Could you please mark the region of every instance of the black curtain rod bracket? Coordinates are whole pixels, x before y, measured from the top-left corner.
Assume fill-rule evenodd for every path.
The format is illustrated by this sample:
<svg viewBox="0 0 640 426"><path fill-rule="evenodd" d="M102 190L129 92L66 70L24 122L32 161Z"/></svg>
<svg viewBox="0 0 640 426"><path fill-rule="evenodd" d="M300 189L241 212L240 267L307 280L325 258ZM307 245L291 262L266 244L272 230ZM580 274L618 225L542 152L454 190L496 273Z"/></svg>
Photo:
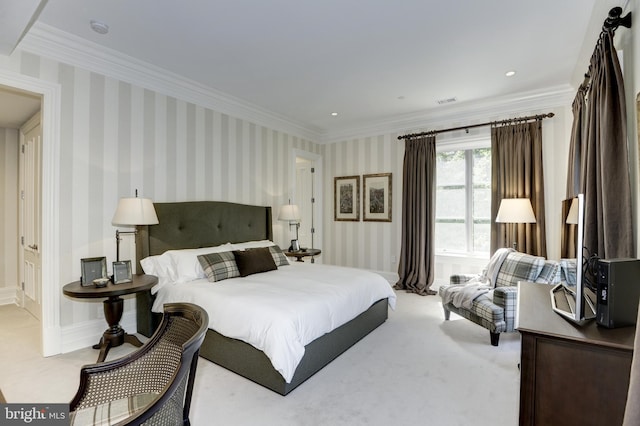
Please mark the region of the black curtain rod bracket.
<svg viewBox="0 0 640 426"><path fill-rule="evenodd" d="M621 17L623 11L621 7L613 7L609 12L608 16L605 20L603 24L603 31L610 29L616 30L620 25L626 28L631 28L632 24L632 12L627 13L624 17Z"/></svg>

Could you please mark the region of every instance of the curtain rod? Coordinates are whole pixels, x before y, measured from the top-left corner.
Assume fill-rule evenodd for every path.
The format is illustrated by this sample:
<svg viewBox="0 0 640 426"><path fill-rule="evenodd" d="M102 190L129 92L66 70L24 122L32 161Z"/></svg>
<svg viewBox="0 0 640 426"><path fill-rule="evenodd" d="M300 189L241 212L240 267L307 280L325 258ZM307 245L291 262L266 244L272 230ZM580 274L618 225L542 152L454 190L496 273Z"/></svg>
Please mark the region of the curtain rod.
<svg viewBox="0 0 640 426"><path fill-rule="evenodd" d="M596 43L596 48L595 48L591 58L596 54L597 47L600 43L606 31L611 30L614 34L616 29L620 26L627 28L631 28L632 24L632 12L628 12L624 17L621 17L623 10L621 7L614 7L609 11L608 16L604 21L601 32ZM585 74L583 83L582 84L583 88L588 85L591 77L591 59L587 70Z"/></svg>
<svg viewBox="0 0 640 426"><path fill-rule="evenodd" d="M524 122L532 120L541 120L545 118L552 118L555 114L551 112L550 113L528 116L495 121L458 127L439 130L434 130L425 132L408 134L402 136L398 136L398 140L409 139L424 136L459 130L466 130L468 133L468 129L487 126L491 125L492 126L520 122Z"/></svg>

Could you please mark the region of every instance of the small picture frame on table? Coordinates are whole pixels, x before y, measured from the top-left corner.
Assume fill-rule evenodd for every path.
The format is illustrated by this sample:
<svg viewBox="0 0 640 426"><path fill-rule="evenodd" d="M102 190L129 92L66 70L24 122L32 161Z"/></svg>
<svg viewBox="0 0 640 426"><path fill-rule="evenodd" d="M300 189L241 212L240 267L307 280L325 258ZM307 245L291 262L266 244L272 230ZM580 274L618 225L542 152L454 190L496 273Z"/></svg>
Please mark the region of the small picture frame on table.
<svg viewBox="0 0 640 426"><path fill-rule="evenodd" d="M81 259L81 286L94 286L94 280L108 278L107 273L106 261L106 257L95 257L91 258L85 258Z"/></svg>
<svg viewBox="0 0 640 426"><path fill-rule="evenodd" d="M119 261L113 262L113 280L114 284L119 284L132 282L132 272L131 263L130 259L125 261Z"/></svg>

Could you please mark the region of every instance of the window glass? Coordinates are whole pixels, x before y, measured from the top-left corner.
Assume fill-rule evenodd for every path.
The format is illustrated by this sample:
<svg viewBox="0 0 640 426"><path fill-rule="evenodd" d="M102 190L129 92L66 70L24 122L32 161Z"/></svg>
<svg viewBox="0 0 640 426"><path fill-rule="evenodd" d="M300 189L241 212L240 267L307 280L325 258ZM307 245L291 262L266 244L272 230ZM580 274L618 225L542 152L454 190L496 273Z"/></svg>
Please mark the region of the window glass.
<svg viewBox="0 0 640 426"><path fill-rule="evenodd" d="M437 153L436 170L436 211L435 242L436 250L440 252L471 253L488 253L490 244L491 175L491 148L477 148L446 151Z"/></svg>

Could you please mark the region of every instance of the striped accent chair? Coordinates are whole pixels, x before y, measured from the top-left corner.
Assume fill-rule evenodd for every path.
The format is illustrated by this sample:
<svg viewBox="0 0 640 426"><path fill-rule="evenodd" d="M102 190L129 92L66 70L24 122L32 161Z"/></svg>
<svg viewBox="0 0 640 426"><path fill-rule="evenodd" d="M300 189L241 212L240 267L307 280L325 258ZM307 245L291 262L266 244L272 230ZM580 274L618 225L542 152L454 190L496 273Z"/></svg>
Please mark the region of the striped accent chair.
<svg viewBox="0 0 640 426"><path fill-rule="evenodd" d="M514 331L516 313L517 285L518 281L525 281L546 284L556 284L560 282L561 274L561 268L559 262L514 251L507 255L500 267L494 283L490 283L491 290L476 297L471 304L470 308L456 306L451 302L443 303L445 320L449 320L451 311L489 330L490 334L490 341L493 346L498 346L500 333ZM439 295L444 299L445 293L450 286L459 286L464 285L478 278L477 274L451 275L449 286L440 286Z"/></svg>

